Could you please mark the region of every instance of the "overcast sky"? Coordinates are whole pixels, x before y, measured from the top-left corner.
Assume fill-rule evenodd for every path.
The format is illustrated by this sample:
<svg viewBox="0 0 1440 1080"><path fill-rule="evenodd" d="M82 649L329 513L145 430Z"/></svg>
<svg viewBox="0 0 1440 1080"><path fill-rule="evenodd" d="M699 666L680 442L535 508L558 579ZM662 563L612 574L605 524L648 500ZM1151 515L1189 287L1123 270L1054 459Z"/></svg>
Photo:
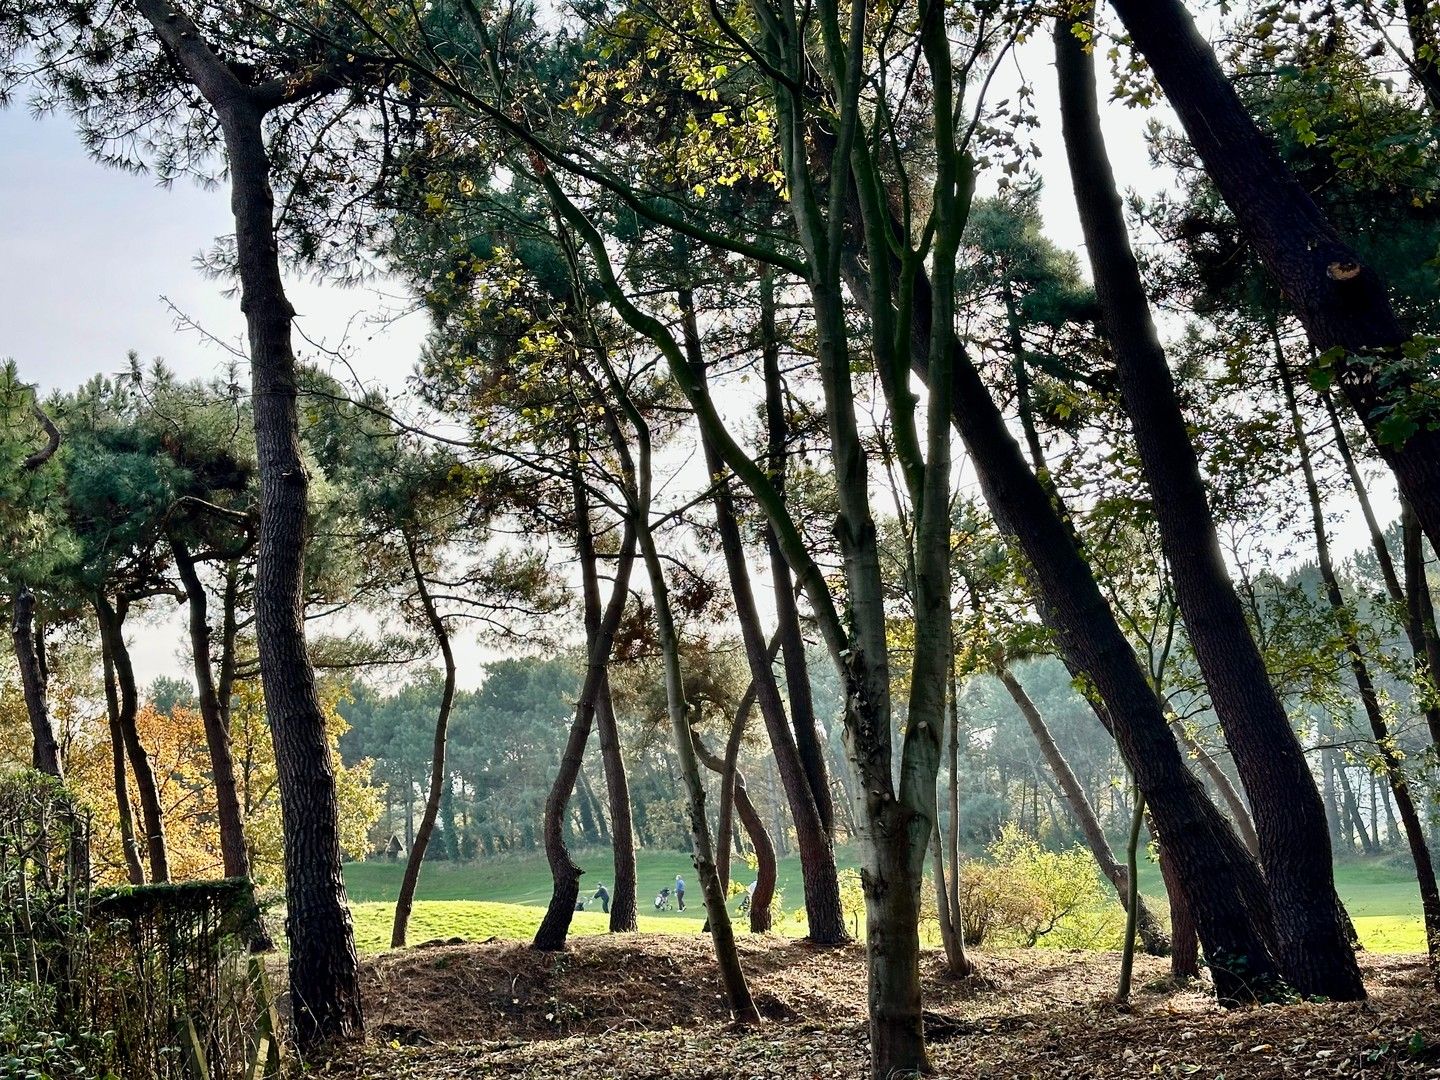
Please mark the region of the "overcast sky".
<svg viewBox="0 0 1440 1080"><path fill-rule="evenodd" d="M22 105L0 111L0 233L7 241L0 258L0 356L17 360L22 377L47 389L72 388L98 371L123 371L130 349L146 360L160 355L184 378L218 374L231 359L225 349L177 326L169 303L224 342L243 346L243 322L236 298L225 296L226 283L208 279L195 270L194 258L216 238L233 231L225 190L205 190L187 182L165 190L149 178L108 170L91 160L63 117L35 121ZM341 289L293 279L286 282L305 336L332 346L346 338L357 375L397 391L411 371L425 328L422 315L390 318L407 305L394 289ZM1043 36L1009 62L996 81L991 101L1012 93L1022 70L1035 84L1042 127L1033 135L1042 153L1036 166L1046 183L1042 206L1052 240L1080 252L1081 237L1070 194L1048 54ZM1154 115L1111 105L1105 111L1107 135L1121 185L1150 195L1167 181L1152 171L1144 148L1143 127ZM136 644L137 675L146 682L157 674L183 674L187 663L167 618L164 628L140 629ZM1362 540L1354 522L1346 521L1338 529L1342 551ZM1376 493L1383 516L1394 513L1393 498L1383 490Z"/></svg>

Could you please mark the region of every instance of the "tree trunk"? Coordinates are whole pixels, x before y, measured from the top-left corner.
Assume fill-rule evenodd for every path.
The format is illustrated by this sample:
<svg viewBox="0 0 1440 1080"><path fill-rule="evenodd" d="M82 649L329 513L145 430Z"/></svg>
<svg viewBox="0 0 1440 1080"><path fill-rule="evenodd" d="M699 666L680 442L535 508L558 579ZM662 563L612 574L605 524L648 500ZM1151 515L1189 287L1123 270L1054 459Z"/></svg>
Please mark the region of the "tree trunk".
<svg viewBox="0 0 1440 1080"><path fill-rule="evenodd" d="M1427 576L1423 534L1408 503L1402 503L1402 537L1405 580L1404 595L1408 629L1417 666L1422 668L1427 684L1420 693L1428 699L1424 712L1432 743L1440 751L1440 704L1436 700L1440 695L1440 633L1437 633L1433 602Z"/></svg>
<svg viewBox="0 0 1440 1080"><path fill-rule="evenodd" d="M729 786L736 812L751 842L757 861L756 885L751 897L749 912L750 928L753 933L769 933L773 925L772 905L776 889L777 867L775 849L761 815L750 798L744 775L729 756L721 758L707 751L698 735L692 732L696 753L704 765L722 778L722 787ZM719 827L717 831L718 849L729 849L729 818L722 805ZM723 874L717 852L717 873L722 891L728 896L728 856ZM743 724L737 723L736 728L743 728Z"/></svg>
<svg viewBox="0 0 1440 1080"><path fill-rule="evenodd" d="M1440 545L1440 431L1423 425L1397 446L1379 429L1395 394L1424 393L1423 387L1376 378L1389 366L1399 364L1401 347L1410 337L1394 314L1382 280L1340 237L1312 198L1298 183L1247 111L1207 42L1200 35L1182 0L1111 0L1114 7L1175 110L1204 166L1255 251L1299 316L1318 352L1341 351L1334 367L1343 393L1363 423L1432 542Z"/></svg>
<svg viewBox="0 0 1440 1080"><path fill-rule="evenodd" d="M48 710L45 675L36 646L33 628L35 603L34 594L23 586L15 591L13 603L12 643L20 675L24 700L32 734L32 764L35 769L63 781L64 776L62 757Z"/></svg>
<svg viewBox="0 0 1440 1080"><path fill-rule="evenodd" d="M1342 762L1338 770L1338 776L1342 789L1344 810L1352 832L1358 835L1362 853L1368 855L1376 854L1376 847L1372 840L1371 834L1364 821L1347 772Z"/></svg>
<svg viewBox="0 0 1440 1080"><path fill-rule="evenodd" d="M596 694L595 719L607 786L614 874L609 927L612 932L634 932L638 927L638 912L634 829L631 799L612 701L607 671Z"/></svg>
<svg viewBox="0 0 1440 1080"><path fill-rule="evenodd" d="M824 744L818 728L792 574L773 525L766 521L765 534L775 600L777 626L785 669L786 691L796 747L822 827L833 845L835 830L835 818ZM783 496L788 459L788 427L780 369L780 344L776 324L773 276L766 272L760 281L760 319L767 433L767 466L777 492Z"/></svg>
<svg viewBox="0 0 1440 1080"><path fill-rule="evenodd" d="M428 792L420 824L409 852L396 904L392 927L391 948L403 948L406 943L408 924L426 851L430 842L446 788L447 773L446 766L449 721L455 695L457 670L450 639L450 634L435 604L413 540L401 527L401 532L417 595L433 638L441 654L445 672L441 699L434 729Z"/></svg>
<svg viewBox="0 0 1440 1080"><path fill-rule="evenodd" d="M628 521L612 591L602 610L599 588L598 560L578 434L571 433L571 480L577 555L582 571L582 588L587 646L587 666L580 697L556 775L545 803L543 837L553 883L550 904L531 944L539 951L563 950L576 907L582 870L570 857L563 831L568 808L595 716L597 696L604 685L608 689L607 671L614 638L628 600L629 577L633 566L636 524Z"/></svg>
<svg viewBox="0 0 1440 1080"><path fill-rule="evenodd" d="M1064 795L1073 817L1103 874L1111 883L1122 906L1127 909L1131 886L1127 871L1116 860L1100 823L1076 776L1060 750L1032 699L1008 667L998 666L995 672L1024 717ZM1159 922L1140 896L1135 916L1136 928L1147 954L1159 956L1169 953L1170 945Z"/></svg>
<svg viewBox="0 0 1440 1080"><path fill-rule="evenodd" d="M1129 240L1122 206L1100 125L1093 56L1072 33L1073 20L1062 15L1054 28L1062 119L1075 196L1102 315L1126 411L1130 417L1171 576L1190 641L1249 799L1260 844L1260 859L1271 895L1273 923L1281 971L1298 992L1341 1000L1360 1000L1366 994L1354 953L1341 931L1324 808L1301 746L1269 676L1224 563L1199 466Z"/></svg>
<svg viewBox="0 0 1440 1080"><path fill-rule="evenodd" d="M215 791L218 827L225 877L250 878L250 861L237 785L227 716L222 708L212 666L212 646L205 588L199 577L195 561L182 541L172 538L171 546L178 574L186 591L192 661L198 702L205 731Z"/></svg>
<svg viewBox="0 0 1440 1080"><path fill-rule="evenodd" d="M1127 891L1125 905L1127 915L1117 998L1120 1003L1128 1003L1130 997L1134 951L1137 929L1137 918L1140 906L1140 896L1138 888L1138 845L1145 812L1144 798L1137 789L1127 845Z"/></svg>
<svg viewBox="0 0 1440 1080"><path fill-rule="evenodd" d="M149 757L140 740L136 723L139 705L135 675L123 634L126 603L122 598L115 606L102 594L96 594L95 605L100 633L108 648L119 696L117 723L135 779L140 805L152 883L162 883L170 881L167 847L157 781Z"/></svg>
<svg viewBox="0 0 1440 1080"><path fill-rule="evenodd" d="M1311 509L1318 564L1329 604L1336 618L1349 660L1350 666L1405 833L1416 872L1433 979L1440 986L1440 891L1422 825L1404 770L1403 757L1393 741L1363 652L1351 626L1351 616L1341 591L1329 547L1321 498L1293 383L1283 355L1277 348L1278 369L1293 429L1303 477ZM1372 794L1372 825L1378 841L1378 822Z"/></svg>
<svg viewBox="0 0 1440 1080"><path fill-rule="evenodd" d="M140 885L146 883L141 853L135 832L133 812L128 788L124 735L120 719L120 700L115 678L113 659L108 642L102 632L101 640L103 679L112 752L112 772L121 844L130 885Z"/></svg>
<svg viewBox="0 0 1440 1080"><path fill-rule="evenodd" d="M1198 762L1217 790L1230 812L1232 820L1247 849L1258 858L1259 850L1259 840L1247 805L1243 797L1215 758L1177 722L1174 726L1174 731L1188 754Z"/></svg>
<svg viewBox="0 0 1440 1080"><path fill-rule="evenodd" d="M1178 979L1197 979L1199 975L1199 943L1194 919L1186 896L1173 867L1173 860L1168 854L1165 848L1161 845L1158 860L1170 903L1171 974Z"/></svg>
<svg viewBox="0 0 1440 1080"><path fill-rule="evenodd" d="M293 309L284 291L274 224L274 200L264 130L265 112L279 101L260 99L212 49L197 26L169 0L133 0L139 10L215 112L225 143L235 224L236 266L249 339L256 452L261 491L254 598L255 633L267 716L275 748L283 820L290 983L297 1038L301 1048L363 1036L363 1019L353 932L342 873L336 786L325 722L306 645L304 622L304 553L306 541L308 479L300 450L296 362L292 342Z"/></svg>
<svg viewBox="0 0 1440 1080"><path fill-rule="evenodd" d="M834 944L848 940L841 903L831 834L817 809L812 783L799 754L795 737L787 718L760 623L733 499L727 487L717 484L712 497L718 534L731 585L736 614L761 716L770 740L776 766L795 828L803 874L809 940L817 944ZM693 298L688 290L679 291L686 352L693 369L703 378L705 363L698 332ZM702 429L701 438L710 477L722 477L726 470L717 448ZM813 737L813 708L809 724ZM792 631L798 635L798 620Z"/></svg>

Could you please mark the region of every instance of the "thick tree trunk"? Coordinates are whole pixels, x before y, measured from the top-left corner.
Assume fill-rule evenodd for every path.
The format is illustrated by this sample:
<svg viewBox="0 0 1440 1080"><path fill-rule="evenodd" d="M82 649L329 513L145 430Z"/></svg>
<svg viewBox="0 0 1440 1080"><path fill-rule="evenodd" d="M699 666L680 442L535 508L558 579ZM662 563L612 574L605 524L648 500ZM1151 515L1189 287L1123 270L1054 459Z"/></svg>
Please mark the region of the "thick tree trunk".
<svg viewBox="0 0 1440 1080"><path fill-rule="evenodd" d="M263 126L266 112L277 100L261 100L212 49L197 26L169 0L133 0L137 8L216 113L225 142L235 226L237 272L250 345L253 412L261 496L254 597L255 629L266 710L275 750L283 821L291 998L298 1042L303 1049L364 1034L357 960L341 865L336 786L325 722L306 645L304 625L304 552L306 540L308 480L300 451L296 363L292 343L293 309L284 291L274 226L274 200Z"/></svg>
<svg viewBox="0 0 1440 1080"><path fill-rule="evenodd" d="M608 666L614 638L626 605L636 542L634 523L627 522L612 592L602 609L599 588L598 561L578 435L571 434L571 479L577 554L582 573L582 590L587 646L587 664L581 694L556 775L545 802L543 836L553 884L550 904L532 942L535 949L550 951L563 950L576 907L582 870L571 858L563 834L570 801L596 713L596 701L602 687L608 690Z"/></svg>
<svg viewBox="0 0 1440 1080"><path fill-rule="evenodd" d="M595 720L606 780L609 810L614 880L612 892L609 929L613 932L632 932L638 928L637 879L632 804L611 696L607 671L597 692L595 704Z"/></svg>
<svg viewBox="0 0 1440 1080"><path fill-rule="evenodd" d="M113 659L108 642L102 632L101 640L103 679L112 752L112 773L122 851L130 885L140 885L146 882L141 852L135 833L133 812L128 786L124 735L120 719L120 700L115 678Z"/></svg>
<svg viewBox="0 0 1440 1080"><path fill-rule="evenodd" d="M1415 869L1433 977L1440 986L1440 891L1422 825L1404 770L1403 757L1394 744L1362 649L1350 626L1351 615L1345 603L1331 555L1320 493L1294 386L1282 352L1277 351L1278 369L1291 421L1312 516L1318 565L1329 603L1339 626L1351 669L1404 830ZM1372 821L1378 842L1378 824L1372 788Z"/></svg>
<svg viewBox="0 0 1440 1080"><path fill-rule="evenodd" d="M397 900L392 928L391 948L403 948L406 943L408 924L426 851L430 842L446 788L447 773L446 766L449 721L455 695L457 670L448 629L435 604L411 536L404 535L403 539L418 598L435 642L440 651L444 668L444 682L433 735L430 774L426 802L414 843L410 848Z"/></svg>
<svg viewBox="0 0 1440 1080"><path fill-rule="evenodd" d="M1148 62L1210 176L1259 257L1295 309L1318 352L1341 351L1334 367L1343 393L1368 430L1378 452L1392 468L1403 497L1410 502L1431 542L1440 545L1440 431L1423 425L1398 446L1386 439L1379 429L1393 395L1413 392L1410 385L1392 386L1378 377L1387 366L1398 366L1401 347L1410 337L1395 315L1381 278L1344 242L1308 193L1301 187L1244 106L1210 46L1199 33L1182 0L1110 0L1137 48Z"/></svg>
<svg viewBox="0 0 1440 1080"><path fill-rule="evenodd" d="M795 828L803 874L809 940L817 944L833 944L848 940L841 903L831 835L821 816L784 707L760 623L733 499L727 487L717 484L712 498L718 534L729 577L737 617L759 709L770 740L776 766ZM703 378L705 362L699 338L693 298L687 289L679 294L686 350L693 369ZM725 466L716 447L702 429L701 436L707 467L712 477L724 476ZM813 710L809 724L813 734Z"/></svg>
<svg viewBox="0 0 1440 1080"><path fill-rule="evenodd" d="M95 605L100 633L108 649L119 695L117 722L135 780L140 806L152 883L161 883L170 881L168 857L158 785L150 759L140 740L136 723L139 705L138 692L133 667L123 634L126 602L122 599L114 606L104 595L96 594Z"/></svg>
<svg viewBox="0 0 1440 1080"><path fill-rule="evenodd" d="M1270 891L1278 961L1287 980L1301 993L1351 1001L1365 997L1365 990L1353 952L1341 931L1324 808L1301 746L1267 672L1224 562L1199 465L1129 240L1121 202L1100 126L1093 57L1072 32L1073 19L1061 17L1054 28L1065 141L1080 220L1125 408L1130 417L1169 569L1190 641L1249 799L1260 844L1260 859Z"/></svg>
<svg viewBox="0 0 1440 1080"><path fill-rule="evenodd" d="M14 653L21 678L22 690L32 734L32 766L41 772L62 780L64 776L62 757L48 710L45 675L35 643L34 626L35 597L28 588L21 587L15 592L13 602L12 640Z"/></svg>
<svg viewBox="0 0 1440 1080"><path fill-rule="evenodd" d="M214 676L211 634L208 616L206 591L198 573L195 561L183 542L172 538L171 547L178 573L186 592L192 661L198 703L205 730L215 792L220 843L225 877L248 878L250 874L249 854L235 773L228 719L220 699Z"/></svg>
<svg viewBox="0 0 1440 1080"><path fill-rule="evenodd" d="M1183 888L1174 872L1173 863L1165 848L1161 845L1158 861L1170 904L1171 974L1178 979L1197 979L1200 973L1199 960L1199 943L1194 919Z"/></svg>
<svg viewBox="0 0 1440 1080"><path fill-rule="evenodd" d="M1103 874L1111 883L1122 906L1127 909L1131 886L1127 871L1115 858L1103 829L1078 779L1056 743L1038 709L1014 674L1007 667L999 666L996 673L1025 719L1068 804L1072 815ZM1140 896L1135 914L1136 929L1146 952L1158 956L1167 954L1171 946L1159 921Z"/></svg>

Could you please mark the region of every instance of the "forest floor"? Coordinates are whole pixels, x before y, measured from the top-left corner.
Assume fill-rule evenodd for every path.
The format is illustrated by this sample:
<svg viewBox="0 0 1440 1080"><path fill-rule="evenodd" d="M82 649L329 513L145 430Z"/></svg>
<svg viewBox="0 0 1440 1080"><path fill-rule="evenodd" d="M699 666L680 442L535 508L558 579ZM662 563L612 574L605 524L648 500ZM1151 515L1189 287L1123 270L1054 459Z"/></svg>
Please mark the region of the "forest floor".
<svg viewBox="0 0 1440 1080"><path fill-rule="evenodd" d="M864 952L858 945L824 950L780 938L744 939L739 948L765 1023L748 1031L729 1024L707 938L641 934L574 939L566 953L542 954L515 942L440 944L389 953L365 960L366 1011L371 1041L365 1048L317 1067L317 1073L340 1080L448 1080L452 1078L511 1077L532 1080L621 1080L867 1077ZM1138 957L1133 1005L1124 1009L1112 1005L1119 958L1109 951L1032 950L978 953L976 977L959 981L944 975L939 954L927 953L923 961L929 1041L937 1074L943 1077L1073 1079L1153 1076L1243 1080L1289 1077L1440 1077L1440 1015L1423 956L1363 956L1370 997L1365 1003L1320 1003L1221 1010L1203 981L1176 987L1164 960Z"/></svg>

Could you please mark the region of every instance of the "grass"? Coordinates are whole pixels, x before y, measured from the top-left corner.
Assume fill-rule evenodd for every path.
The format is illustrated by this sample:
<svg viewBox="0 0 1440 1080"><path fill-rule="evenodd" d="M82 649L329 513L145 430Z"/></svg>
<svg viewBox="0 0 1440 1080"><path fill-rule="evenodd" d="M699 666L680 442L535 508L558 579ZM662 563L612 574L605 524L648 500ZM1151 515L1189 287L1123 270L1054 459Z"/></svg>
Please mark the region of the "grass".
<svg viewBox="0 0 1440 1080"><path fill-rule="evenodd" d="M528 939L538 926L550 895L550 873L542 855L497 857L464 864L428 863L422 875L408 936L411 943L445 937ZM1374 859L1337 864L1336 884L1367 950L1383 953L1424 952L1425 941L1415 884L1409 870ZM698 933L704 920L703 906L689 855L681 852L643 851L637 853L641 931L667 933ZM393 909L403 870L403 863L375 860L345 865L345 877L355 921L358 948L369 953L388 947ZM775 929L782 934L802 935L804 925L790 916L803 905L803 887L797 855L780 859L777 876L778 902L775 911ZM571 853L588 872L582 880L582 896L588 897L600 882L611 884L609 849L595 848ZM661 887L672 884L678 872L687 882L687 912L654 913L650 904ZM580 935L606 933L606 917L597 910L576 913L571 932ZM1164 897L1158 869L1152 862L1141 866L1141 889L1147 896ZM843 846L837 850L837 865L855 867L857 851ZM745 885L752 879L751 871L741 862L732 870L732 878Z"/></svg>

